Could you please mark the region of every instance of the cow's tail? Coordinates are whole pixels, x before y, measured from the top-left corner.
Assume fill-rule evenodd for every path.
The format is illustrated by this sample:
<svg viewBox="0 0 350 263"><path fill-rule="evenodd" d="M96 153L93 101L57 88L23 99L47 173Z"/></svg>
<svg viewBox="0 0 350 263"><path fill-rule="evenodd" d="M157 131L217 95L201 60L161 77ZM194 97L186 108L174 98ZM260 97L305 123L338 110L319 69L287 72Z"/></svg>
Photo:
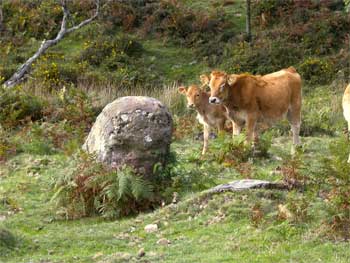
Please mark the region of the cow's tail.
<svg viewBox="0 0 350 263"><path fill-rule="evenodd" d="M286 69L284 69L292 73L297 73L296 69L292 66L291 66Z"/></svg>

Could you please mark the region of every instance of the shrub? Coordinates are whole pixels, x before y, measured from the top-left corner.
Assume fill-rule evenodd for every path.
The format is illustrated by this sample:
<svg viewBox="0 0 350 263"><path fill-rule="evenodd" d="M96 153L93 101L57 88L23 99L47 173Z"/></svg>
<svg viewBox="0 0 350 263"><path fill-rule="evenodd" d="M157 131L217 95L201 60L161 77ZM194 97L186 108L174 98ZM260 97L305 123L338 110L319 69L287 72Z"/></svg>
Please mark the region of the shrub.
<svg viewBox="0 0 350 263"><path fill-rule="evenodd" d="M294 223L305 223L305 221L307 221L309 217L308 210L310 203L309 199L311 198L306 195L299 192L293 191L292 191L288 194L287 199L287 206L292 215L291 221Z"/></svg>
<svg viewBox="0 0 350 263"><path fill-rule="evenodd" d="M199 156L194 153L187 158L168 166L167 171L168 177L171 177L172 181L171 187L167 188L168 196L170 196L172 192L181 193L191 192L196 191L201 191L215 185L215 181L212 175L214 174L210 171L213 169L211 164L201 160ZM192 167L193 163L197 163L195 168Z"/></svg>
<svg viewBox="0 0 350 263"><path fill-rule="evenodd" d="M344 138L340 138L330 144L330 154L322 160L322 166L320 170L319 179L324 178L324 183L327 190L327 197L326 201L328 217L326 224L328 227L328 233L331 238L350 240L350 191L349 193L350 186L350 164L347 163L347 158L350 151L350 143Z"/></svg>
<svg viewBox="0 0 350 263"><path fill-rule="evenodd" d="M8 230L4 228L0 228L0 256L4 256L7 250L12 249L14 248L17 242L17 241L14 235Z"/></svg>
<svg viewBox="0 0 350 263"><path fill-rule="evenodd" d="M286 186L290 189L295 188L300 188L298 189L305 187L307 178L303 173L302 170L304 168L302 148L297 148L296 150L295 148L295 152L293 155L288 153L284 154L282 154L283 162L281 168L281 172L283 177L283 181Z"/></svg>
<svg viewBox="0 0 350 263"><path fill-rule="evenodd" d="M253 150L250 144L245 144L246 138L243 133L239 135L232 138L224 135L219 136L214 143L212 143L213 152L213 156L216 161L223 163L231 163L237 165L242 162L247 162L252 155Z"/></svg>
<svg viewBox="0 0 350 263"><path fill-rule="evenodd" d="M346 11L349 12L350 12L350 1L348 0L344 0L345 6Z"/></svg>
<svg viewBox="0 0 350 263"><path fill-rule="evenodd" d="M283 9L287 9L288 8L292 5L293 1L289 0L266 0L262 1L257 1L253 2L253 9L252 7L254 17L260 17L263 13L267 19L267 22L271 25L278 21L278 20L283 12Z"/></svg>
<svg viewBox="0 0 350 263"><path fill-rule="evenodd" d="M274 132L272 131L264 131L266 132L262 132L259 136L259 139L255 147L256 147L254 155L256 157L267 157L269 156L268 152L270 149L272 144L272 140L274 136Z"/></svg>
<svg viewBox="0 0 350 263"><path fill-rule="evenodd" d="M35 64L35 68L33 72L33 78L38 82L42 82L45 86L52 87L58 87L62 82L60 78L59 71L57 63L53 62L49 63L46 60L48 59L45 57L42 59L46 62L40 62L37 64Z"/></svg>
<svg viewBox="0 0 350 263"><path fill-rule="evenodd" d="M290 66L298 62L303 55L303 51L294 43L289 43L286 39L280 38L278 40L274 39L273 40L261 38L254 43L255 47L251 47L247 44L249 43L241 42L232 45L228 45L224 52L225 56L229 58L223 66L225 71L236 73L249 72L253 74L267 74Z"/></svg>
<svg viewBox="0 0 350 263"><path fill-rule="evenodd" d="M170 184L172 174L170 174L168 168L155 167L154 175L146 179L137 174L129 167L124 167L116 171L112 171L106 168L103 164L95 162L94 157L81 153L74 156L71 164L64 173L55 178L52 178L52 182L54 193L52 200L55 200L59 209L58 213L68 219L83 217L98 214L108 218L116 218L132 214L152 208L160 204L164 190Z"/></svg>
<svg viewBox="0 0 350 263"><path fill-rule="evenodd" d="M17 152L22 152L41 155L52 154L58 151L63 151L65 154L70 155L78 149L79 149L82 143L85 136L85 133L79 129L76 128L65 121L53 123L47 122L37 123L32 123L21 130L17 133L12 135L10 142L15 144Z"/></svg>
<svg viewBox="0 0 350 263"><path fill-rule="evenodd" d="M302 117L301 134L304 136L309 136L322 134L326 134L333 135L342 130L344 126L345 121L342 114L341 103L341 98L342 94L338 94L333 91L329 91L328 87L324 87L314 88L314 90L308 94L307 98L303 102L302 113ZM306 88L306 93L308 90ZM340 92L343 93L343 90Z"/></svg>
<svg viewBox="0 0 350 263"><path fill-rule="evenodd" d="M118 37L114 38L106 37L101 37L94 41L88 41L84 43L84 49L80 56L80 61L87 61L90 65L98 66L104 63L108 69L117 69L120 63L126 63L129 61L129 57L134 56L141 53L143 49L142 45L138 42L130 38L126 37Z"/></svg>
<svg viewBox="0 0 350 263"><path fill-rule="evenodd" d="M324 59L312 58L307 58L299 65L298 70L304 80L311 84L328 84L333 78L335 74L334 68L331 62Z"/></svg>
<svg viewBox="0 0 350 263"><path fill-rule="evenodd" d="M11 133L7 130L5 130L0 124L0 163L7 160L12 154L16 153L17 149L17 144L13 141L11 137Z"/></svg>
<svg viewBox="0 0 350 263"><path fill-rule="evenodd" d="M0 121L1 125L5 128L12 128L29 121L33 121L38 120L42 118L42 110L45 104L45 102L37 97L25 91L19 86L11 89L0 88Z"/></svg>
<svg viewBox="0 0 350 263"><path fill-rule="evenodd" d="M96 114L92 105L92 101L90 97L83 91L74 87L72 84L70 87L63 86L63 88L57 91L53 91L53 96L50 104L46 106L43 110L44 120L51 122L65 121L72 127L76 128L75 133L88 130L90 128Z"/></svg>

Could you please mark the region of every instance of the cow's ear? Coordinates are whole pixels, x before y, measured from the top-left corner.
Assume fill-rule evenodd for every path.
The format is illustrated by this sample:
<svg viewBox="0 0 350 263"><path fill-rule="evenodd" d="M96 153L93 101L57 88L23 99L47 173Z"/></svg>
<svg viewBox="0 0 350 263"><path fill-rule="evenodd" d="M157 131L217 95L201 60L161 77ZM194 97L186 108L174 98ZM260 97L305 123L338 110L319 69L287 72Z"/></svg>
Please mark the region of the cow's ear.
<svg viewBox="0 0 350 263"><path fill-rule="evenodd" d="M232 75L228 75L227 80L227 82L230 86L234 84L237 80L237 75L235 74L230 74Z"/></svg>
<svg viewBox="0 0 350 263"><path fill-rule="evenodd" d="M178 89L178 92L182 94L185 94L186 92L186 88L184 86L180 86Z"/></svg>
<svg viewBox="0 0 350 263"><path fill-rule="evenodd" d="M209 85L210 79L211 78L207 75L203 75L205 74L201 75L200 76L200 80L203 85Z"/></svg>

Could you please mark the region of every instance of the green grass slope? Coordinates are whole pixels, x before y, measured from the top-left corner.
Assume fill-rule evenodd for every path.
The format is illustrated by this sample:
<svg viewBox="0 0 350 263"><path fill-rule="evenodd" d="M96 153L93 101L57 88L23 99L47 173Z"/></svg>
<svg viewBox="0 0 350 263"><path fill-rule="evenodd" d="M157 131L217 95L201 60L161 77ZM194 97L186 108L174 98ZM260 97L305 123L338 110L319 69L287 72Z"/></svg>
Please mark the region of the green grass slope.
<svg viewBox="0 0 350 263"><path fill-rule="evenodd" d="M17 241L15 250L3 250L0 254L1 262L126 262L134 261L149 262L348 262L350 258L350 243L328 241L321 236L324 217L324 203L320 197L309 197L308 202L307 217L300 222L290 222L277 219L278 205L289 203L302 198L303 193L274 190L256 190L210 195L197 191L188 191L180 195L178 203L133 217L110 221L99 218L89 218L67 221L57 219L56 213L50 200L52 196L50 185L56 176L64 172L69 160L60 154L44 156L21 154L1 166L0 187L0 215L7 217L0 224L15 234ZM212 184L225 182L243 177L234 168L217 164L211 160L213 152L203 159L199 155L201 143L190 138L172 143L173 150L177 153L183 169L198 170L203 173L203 177L213 179ZM278 157L281 152L288 153L291 138L281 137L275 139L269 154L271 158L254 160L252 166L258 179L280 180L282 176L274 172L281 162ZM333 139L325 137L321 138L303 138L305 162L310 165L309 169L319 164L315 160L327 153L327 146ZM150 223L157 223L160 229L154 233L145 233L144 226ZM253 217L253 209L257 204L263 216L256 223ZM143 247L147 255L141 258L137 257L138 251ZM167 245L156 244L163 237L171 243ZM216 148L216 140L211 140L212 146Z"/></svg>

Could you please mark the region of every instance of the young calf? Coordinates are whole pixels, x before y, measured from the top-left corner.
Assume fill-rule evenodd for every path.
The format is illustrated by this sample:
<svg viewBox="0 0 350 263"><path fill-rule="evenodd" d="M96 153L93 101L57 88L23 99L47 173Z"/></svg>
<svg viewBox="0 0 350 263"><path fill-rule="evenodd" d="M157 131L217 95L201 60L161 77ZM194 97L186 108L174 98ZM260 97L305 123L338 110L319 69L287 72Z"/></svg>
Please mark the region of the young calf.
<svg viewBox="0 0 350 263"><path fill-rule="evenodd" d="M343 113L345 118L348 123L348 135L349 137L350 129L350 84L349 84L346 89L344 93L342 103L343 109ZM348 163L350 163L350 155L349 153Z"/></svg>
<svg viewBox="0 0 350 263"><path fill-rule="evenodd" d="M192 85L187 88L183 87L179 87L179 92L186 95L188 108L194 108L197 112L197 118L199 122L203 125L204 141L202 153L203 154L207 153L209 135L211 127L216 128L220 131L219 132L224 130L226 120L229 120L225 107L221 105L210 104L209 101L210 94L204 91L196 85ZM233 134L238 136L241 128L232 120L233 130Z"/></svg>

